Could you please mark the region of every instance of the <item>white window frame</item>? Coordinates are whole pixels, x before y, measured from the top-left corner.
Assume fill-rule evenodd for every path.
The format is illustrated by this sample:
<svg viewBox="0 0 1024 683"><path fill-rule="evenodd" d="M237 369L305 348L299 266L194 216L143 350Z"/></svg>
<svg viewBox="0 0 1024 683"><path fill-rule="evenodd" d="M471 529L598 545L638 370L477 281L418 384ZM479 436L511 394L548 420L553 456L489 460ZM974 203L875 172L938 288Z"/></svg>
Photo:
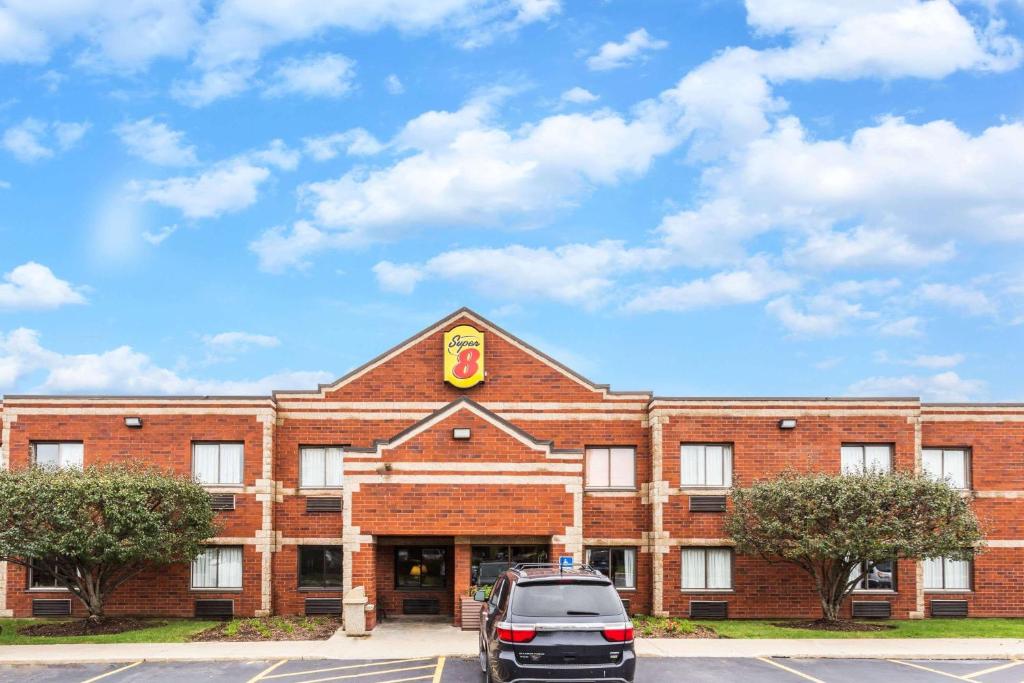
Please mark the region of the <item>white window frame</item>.
<svg viewBox="0 0 1024 683"><path fill-rule="evenodd" d="M56 446L58 450L58 457L57 469L67 469L71 468L80 469L84 466L84 441L66 440L63 441L35 441L31 443L32 461L33 465L38 465L38 450L39 446ZM81 462L69 463L66 460L65 450L72 451L71 446L75 446L77 451L76 455L81 458Z"/></svg>
<svg viewBox="0 0 1024 683"><path fill-rule="evenodd" d="M735 556L734 549L730 547L710 546L688 546L680 549L680 584L682 592L691 593L725 593L734 591L734 562ZM708 582L711 552L724 554L728 559L728 586L722 587L708 587ZM702 553L704 566L703 575L703 586L686 585L686 563L685 559L687 553Z"/></svg>
<svg viewBox="0 0 1024 683"><path fill-rule="evenodd" d="M27 568L27 577L28 581L27 586L29 591L42 592L69 591L66 587L58 585L50 586L33 586L35 571L31 566Z"/></svg>
<svg viewBox="0 0 1024 683"><path fill-rule="evenodd" d="M854 571L859 571L860 575L852 591L856 593L881 593L890 594L897 593L899 588L898 563L896 560L891 560L892 570L892 577L891 578L892 588L871 588L865 587L869 572L864 571L872 564L877 564L877 562L868 561L864 561L855 567ZM890 560L882 560L882 562L886 562Z"/></svg>
<svg viewBox="0 0 1024 683"><path fill-rule="evenodd" d="M941 481L949 481L948 470L946 466L946 455L949 453L957 453L961 455L963 459L963 486L953 486L958 490L970 490L972 485L971 482L971 452L969 448L937 447L926 447L922 449L922 463L924 463L929 455L937 454L939 458L939 466L940 470L936 478Z"/></svg>
<svg viewBox="0 0 1024 683"><path fill-rule="evenodd" d="M244 486L245 476L245 449L244 442L238 441L192 441L192 474L201 485L211 487L240 487ZM216 446L218 449L218 472L217 481L203 481L198 478L198 472L196 466L196 450L197 446ZM222 481L221 466L222 466L221 449L224 445L240 446L238 467L239 475L239 481L227 482Z"/></svg>
<svg viewBox="0 0 1024 683"><path fill-rule="evenodd" d="M299 450L299 489L342 489L344 484L344 448L340 446L301 446ZM304 454L313 451L324 451L324 469L321 475L322 483L307 483L304 462ZM336 457L339 470L339 481L336 485L327 483L328 479L327 474L330 470L332 457Z"/></svg>
<svg viewBox="0 0 1024 683"><path fill-rule="evenodd" d="M842 474L860 474L870 471L877 471L888 473L893 472L894 448L892 443L844 443L841 447L841 461L840 466ZM867 456L869 448L882 448L887 449L888 459L886 468L879 470L874 469L870 470L867 469ZM860 449L859 463L859 467L854 470L848 469L844 462L847 449Z"/></svg>
<svg viewBox="0 0 1024 683"><path fill-rule="evenodd" d="M963 560L967 565L967 587L947 587L947 563L955 561L944 557L938 558L927 558L922 562L927 563L937 562L939 566L942 577L942 587L930 586L926 583L928 574L927 567L924 567L924 577L922 581L924 591L936 593L968 593L973 592L974 580L974 564L972 560Z"/></svg>
<svg viewBox="0 0 1024 683"><path fill-rule="evenodd" d="M227 592L232 591L241 591L244 583L244 573L245 555L243 546L226 545L222 546L206 546L200 556L191 562L190 588L194 591ZM213 552L218 556L215 561L217 566L217 586L196 586L196 564L202 556ZM221 585L221 553L227 550L237 550L239 559L239 585Z"/></svg>
<svg viewBox="0 0 1024 683"><path fill-rule="evenodd" d="M732 487L733 453L733 445L729 443L683 443L680 448L680 488L706 488L715 489L728 488ZM704 471L703 482L697 483L689 483L683 480L685 468L684 464L685 452L689 448L698 449L697 458L703 461L703 468L698 466L698 480L700 477L699 472ZM708 448L721 448L721 458L722 484L708 484Z"/></svg>
<svg viewBox="0 0 1024 683"><path fill-rule="evenodd" d="M625 556L626 552L632 555L633 573L631 585L619 586L615 586L616 589L622 591L635 591L637 587L637 548L632 546L596 546L592 547L588 547L586 553L586 564L591 564L591 556L594 551L609 551L609 569L613 575L608 577L614 583L615 579L614 574L614 567L611 562L612 552L617 551L624 551L623 561L626 562Z"/></svg>
<svg viewBox="0 0 1024 683"><path fill-rule="evenodd" d="M636 446L594 446L586 448L585 453L586 481L585 488L589 490L636 490ZM612 470L611 466L613 451L629 451L631 456L630 483L616 483L612 481ZM607 459L607 483L595 482L592 478L594 471L591 465L591 455L599 455L603 450Z"/></svg>

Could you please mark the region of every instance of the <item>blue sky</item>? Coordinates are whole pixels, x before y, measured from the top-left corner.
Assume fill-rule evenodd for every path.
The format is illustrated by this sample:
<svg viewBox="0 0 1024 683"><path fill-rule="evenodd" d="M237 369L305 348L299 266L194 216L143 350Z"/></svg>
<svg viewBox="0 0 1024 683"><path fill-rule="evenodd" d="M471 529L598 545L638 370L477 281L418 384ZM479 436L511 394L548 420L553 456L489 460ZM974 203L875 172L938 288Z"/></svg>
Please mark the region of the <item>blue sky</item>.
<svg viewBox="0 0 1024 683"><path fill-rule="evenodd" d="M919 395L931 401L1022 401L1024 388L1024 5L1020 1L818 0L679 1L487 0L293 1L287 9L259 1L0 1L0 393L260 393L329 381L460 306L468 305L596 381L668 395Z"/></svg>

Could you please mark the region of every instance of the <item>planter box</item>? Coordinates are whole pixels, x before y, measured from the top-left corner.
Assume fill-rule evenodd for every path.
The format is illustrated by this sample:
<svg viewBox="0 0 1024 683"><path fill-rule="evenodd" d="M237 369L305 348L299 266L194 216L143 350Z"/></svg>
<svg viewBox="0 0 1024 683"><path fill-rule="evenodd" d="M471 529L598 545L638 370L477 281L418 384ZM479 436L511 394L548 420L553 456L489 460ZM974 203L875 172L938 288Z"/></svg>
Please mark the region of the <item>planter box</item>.
<svg viewBox="0 0 1024 683"><path fill-rule="evenodd" d="M461 626L462 630L478 630L480 624L482 611L484 603L475 600L469 597L461 597Z"/></svg>

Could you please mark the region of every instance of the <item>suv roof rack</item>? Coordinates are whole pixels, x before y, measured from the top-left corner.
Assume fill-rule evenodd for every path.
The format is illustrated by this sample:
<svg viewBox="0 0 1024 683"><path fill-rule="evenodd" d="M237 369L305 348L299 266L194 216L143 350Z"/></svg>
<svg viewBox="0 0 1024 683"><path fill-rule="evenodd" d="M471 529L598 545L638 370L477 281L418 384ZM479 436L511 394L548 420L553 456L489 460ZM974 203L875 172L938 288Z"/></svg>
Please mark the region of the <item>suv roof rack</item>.
<svg viewBox="0 0 1024 683"><path fill-rule="evenodd" d="M523 575L528 575L526 570L533 569L558 569L560 574L584 572L588 572L594 574L601 574L598 570L588 564L573 565L567 569L563 567L560 563L516 563L509 569Z"/></svg>

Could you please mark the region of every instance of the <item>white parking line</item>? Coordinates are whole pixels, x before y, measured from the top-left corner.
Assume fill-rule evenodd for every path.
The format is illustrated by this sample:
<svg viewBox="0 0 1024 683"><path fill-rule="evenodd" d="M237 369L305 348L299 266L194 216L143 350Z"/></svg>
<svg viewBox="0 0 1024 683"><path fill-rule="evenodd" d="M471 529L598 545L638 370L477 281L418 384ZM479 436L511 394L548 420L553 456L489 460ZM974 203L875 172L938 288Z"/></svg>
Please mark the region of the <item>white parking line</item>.
<svg viewBox="0 0 1024 683"><path fill-rule="evenodd" d="M972 679L939 670L914 663L900 660L890 659L885 661L887 661L914 668L954 679L973 682Z"/></svg>
<svg viewBox="0 0 1024 683"><path fill-rule="evenodd" d="M249 679L246 683L255 683L266 678L269 673L275 670L287 662L289 660L285 659L277 662L255 676Z"/></svg>
<svg viewBox="0 0 1024 683"><path fill-rule="evenodd" d="M1024 664L1024 660L1012 660L1012 661L979 671L964 675L964 678L969 679L1008 669Z"/></svg>
<svg viewBox="0 0 1024 683"><path fill-rule="evenodd" d="M433 657L419 657L417 658L395 660L380 660L367 663L324 668L295 672L265 676L260 680L266 680L309 675L337 671L378 666L388 666L405 663L430 660Z"/></svg>
<svg viewBox="0 0 1024 683"><path fill-rule="evenodd" d="M130 669L143 663L143 659L130 664L97 676L85 680L81 683L92 683L108 677L120 672Z"/></svg>
<svg viewBox="0 0 1024 683"><path fill-rule="evenodd" d="M322 683L328 681L333 681L357 678L368 676L376 676L385 674L426 669L434 669L436 665L432 663L427 665L400 668L369 672L364 672L331 677L312 679L302 681L301 683ZM414 680L432 678L433 673L427 675L405 680Z"/></svg>
<svg viewBox="0 0 1024 683"><path fill-rule="evenodd" d="M767 663L804 679L817 683L826 683L820 679L816 678L792 668L788 667L769 658L763 657L757 657L758 660Z"/></svg>

